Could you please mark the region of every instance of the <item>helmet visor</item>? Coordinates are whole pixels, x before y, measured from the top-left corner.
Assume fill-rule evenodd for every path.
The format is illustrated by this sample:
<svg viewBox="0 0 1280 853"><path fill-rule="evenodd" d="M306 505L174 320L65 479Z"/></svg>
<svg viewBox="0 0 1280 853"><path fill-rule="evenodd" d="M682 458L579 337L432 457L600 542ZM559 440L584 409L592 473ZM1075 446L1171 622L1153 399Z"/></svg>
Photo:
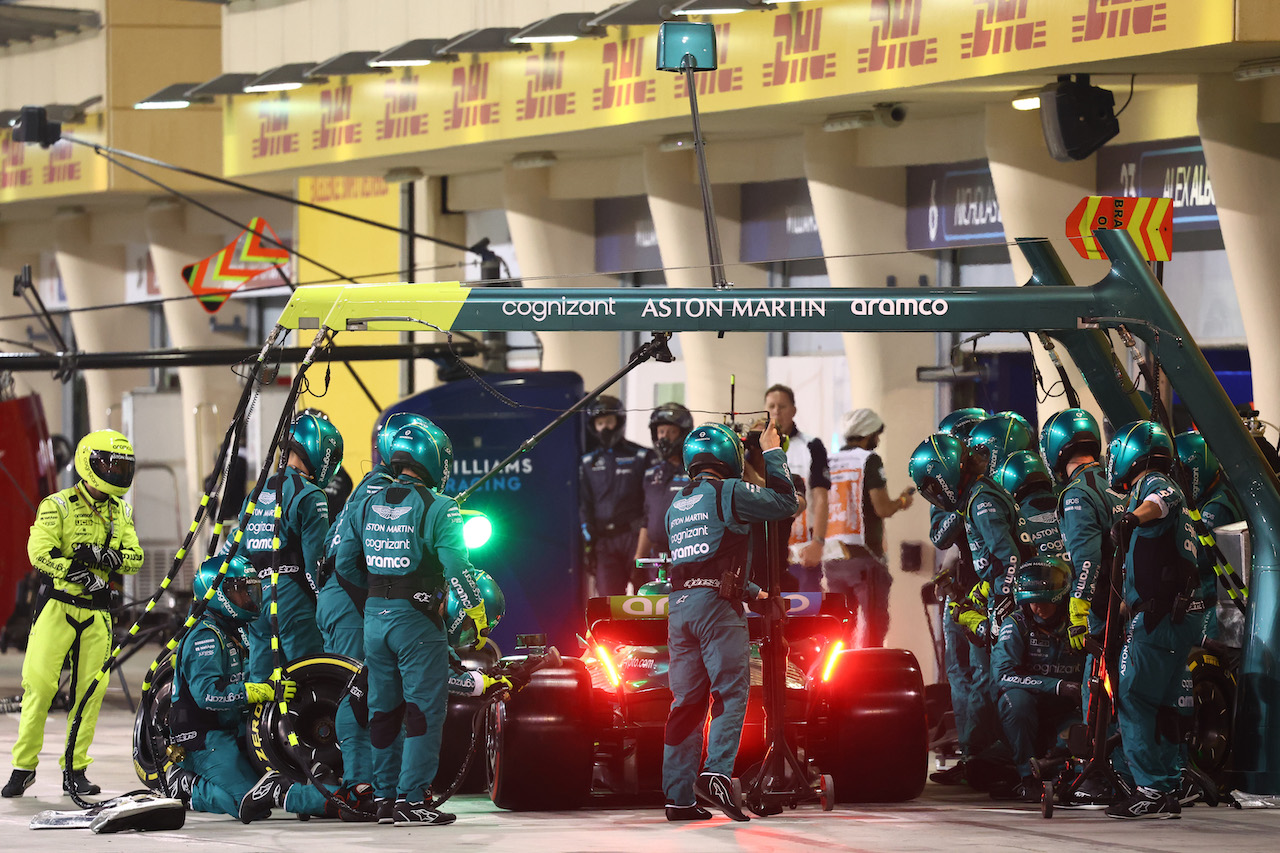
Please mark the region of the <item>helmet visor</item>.
<svg viewBox="0 0 1280 853"><path fill-rule="evenodd" d="M261 581L257 578L247 577L225 578L220 589L231 604L247 613L258 614L261 610Z"/></svg>
<svg viewBox="0 0 1280 853"><path fill-rule="evenodd" d="M120 454L102 450L95 450L90 455L89 462L91 470L100 478L109 485L126 489L131 483L134 476L135 466L135 459L133 455Z"/></svg>

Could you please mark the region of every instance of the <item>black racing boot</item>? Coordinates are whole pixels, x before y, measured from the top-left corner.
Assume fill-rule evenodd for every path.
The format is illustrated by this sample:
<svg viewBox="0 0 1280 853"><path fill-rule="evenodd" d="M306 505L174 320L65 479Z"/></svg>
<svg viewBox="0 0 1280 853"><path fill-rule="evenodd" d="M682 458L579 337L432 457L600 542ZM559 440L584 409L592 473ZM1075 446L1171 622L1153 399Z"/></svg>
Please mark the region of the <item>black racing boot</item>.
<svg viewBox="0 0 1280 853"><path fill-rule="evenodd" d="M23 797L24 791L34 783L36 776L36 770L27 770L13 769L9 780L0 792L0 797L7 798Z"/></svg>
<svg viewBox="0 0 1280 853"><path fill-rule="evenodd" d="M335 817L345 822L378 822L377 802L374 797L372 786L366 782L338 788L324 805L325 817Z"/></svg>
<svg viewBox="0 0 1280 853"><path fill-rule="evenodd" d="M695 804L686 806L679 806L668 804L665 807L665 814L667 821L672 822L702 820L709 820L713 815L708 811Z"/></svg>
<svg viewBox="0 0 1280 853"><path fill-rule="evenodd" d="M721 773L702 772L695 783L695 795L699 801L717 808L734 821L749 821L750 817L742 811L742 799L740 789L733 779Z"/></svg>
<svg viewBox="0 0 1280 853"><path fill-rule="evenodd" d="M966 784L965 767L965 762L962 760L944 770L934 772L930 774L929 779L935 783L946 786L957 786Z"/></svg>
<svg viewBox="0 0 1280 853"><path fill-rule="evenodd" d="M395 803L393 813L395 826L441 826L452 824L456 819L456 815L438 810L431 807L425 802L411 802L399 798Z"/></svg>
<svg viewBox="0 0 1280 853"><path fill-rule="evenodd" d="M1126 799L1107 808L1106 813L1108 817L1119 819L1176 819L1180 817L1181 807L1176 794L1171 792L1160 792L1150 788L1140 786Z"/></svg>
<svg viewBox="0 0 1280 853"><path fill-rule="evenodd" d="M1068 796L1059 798L1056 804L1058 808L1068 809L1099 810L1106 808L1115 801L1111 784L1104 778L1095 776L1085 780Z"/></svg>
<svg viewBox="0 0 1280 853"><path fill-rule="evenodd" d="M163 774L162 791L168 797L180 800L185 806L190 807L190 803L194 785L199 777L193 772L175 764L169 767Z"/></svg>
<svg viewBox="0 0 1280 853"><path fill-rule="evenodd" d="M1017 785L1009 786L1004 784L991 788L989 795L992 800L1001 801L1010 801L1028 803L1038 803L1042 800L1043 785L1033 777L1024 777Z"/></svg>
<svg viewBox="0 0 1280 853"><path fill-rule="evenodd" d="M100 787L87 779L84 768L77 770L63 770L63 790L67 793L74 793L78 795L95 795L101 793Z"/></svg>
<svg viewBox="0 0 1280 853"><path fill-rule="evenodd" d="M238 818L245 824L268 817L272 808L283 808L286 793L291 784L282 774L268 771L258 781L241 799L238 810Z"/></svg>
<svg viewBox="0 0 1280 853"><path fill-rule="evenodd" d="M381 824L390 825L394 823L394 813L395 799L390 797L376 799L376 812L378 823Z"/></svg>

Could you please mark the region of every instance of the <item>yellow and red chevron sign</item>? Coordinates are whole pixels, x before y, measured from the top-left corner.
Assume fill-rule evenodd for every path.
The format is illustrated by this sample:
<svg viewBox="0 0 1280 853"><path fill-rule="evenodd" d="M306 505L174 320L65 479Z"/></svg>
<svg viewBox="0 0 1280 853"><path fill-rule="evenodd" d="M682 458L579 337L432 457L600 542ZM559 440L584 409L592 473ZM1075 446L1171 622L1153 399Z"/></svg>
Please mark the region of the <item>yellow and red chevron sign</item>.
<svg viewBox="0 0 1280 853"><path fill-rule="evenodd" d="M237 238L214 255L183 268L182 274L193 294L209 314L219 310L233 292L261 273L276 269L289 261L289 251L282 247L278 238L265 219L256 216Z"/></svg>
<svg viewBox="0 0 1280 853"><path fill-rule="evenodd" d="M1125 230L1130 233L1143 257L1149 261L1168 261L1171 257L1173 200L1168 198L1089 196L1082 199L1066 219L1066 235L1081 257L1089 259L1106 259L1106 255L1092 235L1093 230Z"/></svg>

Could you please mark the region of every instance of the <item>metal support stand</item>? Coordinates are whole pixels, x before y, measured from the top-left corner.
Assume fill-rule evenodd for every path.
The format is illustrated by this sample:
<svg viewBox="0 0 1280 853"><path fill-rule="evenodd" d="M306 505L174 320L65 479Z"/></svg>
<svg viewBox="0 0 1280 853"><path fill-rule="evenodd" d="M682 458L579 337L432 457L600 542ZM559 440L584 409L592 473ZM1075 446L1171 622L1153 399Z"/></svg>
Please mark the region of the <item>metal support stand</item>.
<svg viewBox="0 0 1280 853"><path fill-rule="evenodd" d="M694 137L695 158L697 163L707 237L713 287L724 290L730 286L725 277L723 260L705 154L705 143L701 129L696 87L695 70L695 58L687 53L682 63L684 75L689 95Z"/></svg>
<svg viewBox="0 0 1280 853"><path fill-rule="evenodd" d="M802 763L786 739L785 728L786 672L788 646L783 631L786 601L781 595L780 584L781 569L774 549L770 544L770 530L765 523L766 574L770 596L765 600L762 616L765 626L765 637L761 647L767 748L761 763L750 770L743 780L744 802L751 811L760 816L773 815L802 804L820 802L824 811L834 808L834 787L830 775L820 775Z"/></svg>

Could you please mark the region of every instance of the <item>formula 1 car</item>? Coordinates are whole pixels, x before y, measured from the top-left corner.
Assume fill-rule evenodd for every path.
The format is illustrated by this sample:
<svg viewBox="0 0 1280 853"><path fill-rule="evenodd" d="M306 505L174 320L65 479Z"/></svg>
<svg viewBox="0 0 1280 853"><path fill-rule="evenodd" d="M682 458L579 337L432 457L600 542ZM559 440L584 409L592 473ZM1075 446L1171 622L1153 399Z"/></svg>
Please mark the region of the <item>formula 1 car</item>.
<svg viewBox="0 0 1280 853"><path fill-rule="evenodd" d="M490 798L502 809L575 809L600 796L642 797L660 791L664 723L672 700L668 682L666 595L596 597L588 603L584 656L538 672L521 692L489 708L486 729L486 758ZM848 649L848 611L842 595L787 593L790 608L784 627L788 649L785 712L788 741L800 757L834 778L834 799L841 802L905 801L922 792L928 763L923 676L914 655L902 649ZM752 641L751 690L735 775L746 775L761 759L766 747L760 647L762 618L748 619Z"/></svg>

